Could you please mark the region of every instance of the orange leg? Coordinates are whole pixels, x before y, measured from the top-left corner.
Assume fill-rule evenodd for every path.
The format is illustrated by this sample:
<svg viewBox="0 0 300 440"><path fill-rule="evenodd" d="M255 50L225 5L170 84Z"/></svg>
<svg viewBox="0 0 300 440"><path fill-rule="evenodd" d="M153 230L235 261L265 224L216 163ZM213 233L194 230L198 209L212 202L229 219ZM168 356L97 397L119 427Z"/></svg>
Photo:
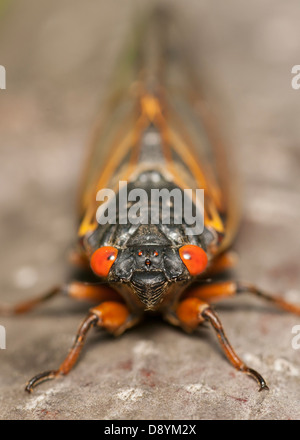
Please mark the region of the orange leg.
<svg viewBox="0 0 300 440"><path fill-rule="evenodd" d="M217 314L212 309L210 305L199 299L191 297L183 300L178 306L176 313L182 327L186 330L190 331L195 329L202 322L207 321L211 324L216 332L220 345L229 361L236 369L253 377L258 383L260 387L259 390L268 389L266 382L260 374L246 365L237 355L228 340L225 333L221 322Z"/></svg>
<svg viewBox="0 0 300 440"><path fill-rule="evenodd" d="M57 378L57 377L67 375L76 363L85 342L88 332L92 327L97 326L103 328L116 335L120 334L128 328L135 324L138 320L132 318L128 309L125 305L117 302L107 301L96 307L90 309L90 312L80 325L74 343L67 356L58 369L45 372L34 376L26 385L25 391L32 392L34 387L45 381Z"/></svg>
<svg viewBox="0 0 300 440"><path fill-rule="evenodd" d="M221 282L197 286L190 289L184 294L184 298L193 297L198 298L209 303L221 300L227 297L235 296L235 295L243 293L249 293L259 297L269 302L282 309L300 316L300 306L292 304L279 297L270 295L251 284L244 282L225 281L227 282Z"/></svg>
<svg viewBox="0 0 300 440"><path fill-rule="evenodd" d="M90 265L88 257L86 255L75 248L71 249L68 256L68 260L70 264L80 268L86 269L90 268Z"/></svg>
<svg viewBox="0 0 300 440"><path fill-rule="evenodd" d="M227 251L220 255L215 258L211 266L207 270L205 274L208 277L213 276L219 274L236 266L238 259L236 252L232 251Z"/></svg>
<svg viewBox="0 0 300 440"><path fill-rule="evenodd" d="M94 302L98 303L109 300L122 302L123 301L120 295L110 287L103 285L92 284L75 281L63 286L55 287L45 294L39 297L19 303L15 305L0 305L0 315L6 316L22 314L28 312L57 295L62 293L74 299Z"/></svg>

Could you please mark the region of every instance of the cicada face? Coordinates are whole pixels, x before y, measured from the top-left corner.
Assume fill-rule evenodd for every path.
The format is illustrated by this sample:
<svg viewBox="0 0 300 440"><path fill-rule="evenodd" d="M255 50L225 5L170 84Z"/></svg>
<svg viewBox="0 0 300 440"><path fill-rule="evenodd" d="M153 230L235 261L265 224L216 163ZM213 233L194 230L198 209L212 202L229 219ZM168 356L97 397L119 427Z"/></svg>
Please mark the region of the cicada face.
<svg viewBox="0 0 300 440"><path fill-rule="evenodd" d="M170 289L172 283L180 281L188 281L190 277L189 272L180 257L178 250L170 246L152 244L150 245L134 245L119 251L118 256L111 269L109 276L110 282L119 282L126 283L136 297L143 305L147 309L155 309L164 299Z"/></svg>
<svg viewBox="0 0 300 440"><path fill-rule="evenodd" d="M96 249L91 255L90 264L94 273L102 278L106 278L106 281L122 294L125 289L125 296L128 300L129 295L133 301L145 310L153 310L158 308L175 286L178 293L180 292L179 285L186 287L188 283L192 280L194 276L201 275L205 270L208 262L207 255L203 248L197 245L181 245L153 243L144 245L136 244L130 244L122 248L118 248L113 246L103 246Z"/></svg>

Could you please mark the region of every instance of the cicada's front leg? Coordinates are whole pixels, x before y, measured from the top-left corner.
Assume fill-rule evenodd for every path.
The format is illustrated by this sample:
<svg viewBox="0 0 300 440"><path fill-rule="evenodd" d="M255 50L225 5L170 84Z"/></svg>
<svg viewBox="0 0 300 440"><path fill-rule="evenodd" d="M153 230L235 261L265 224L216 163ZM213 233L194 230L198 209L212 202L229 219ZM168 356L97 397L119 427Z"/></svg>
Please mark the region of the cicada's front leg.
<svg viewBox="0 0 300 440"><path fill-rule="evenodd" d="M88 333L90 329L96 326L107 330L115 335L119 335L127 329L137 323L138 319L131 316L128 308L123 304L111 301L107 301L94 308L90 309L90 312L80 325L74 343L65 359L57 370L51 370L37 375L28 381L25 390L32 393L33 388L45 381L54 379L60 376L67 375L75 365L85 342Z"/></svg>
<svg viewBox="0 0 300 440"><path fill-rule="evenodd" d="M235 368L250 375L256 379L260 386L260 390L268 388L265 381L259 373L245 365L237 355L231 346L226 336L220 320L218 316L211 307L210 304L242 293L250 293L262 298L282 309L295 314L300 315L300 306L292 304L278 297L270 295L262 291L251 284L243 282L226 281L208 284L204 284L192 287L185 292L179 305L176 312L181 326L186 330L190 331L196 328L202 322L206 320L212 325L216 332L220 343L223 350L228 359Z"/></svg>
<svg viewBox="0 0 300 440"><path fill-rule="evenodd" d="M178 318L181 326L187 331L192 331L200 324L205 321L209 322L211 324L217 335L220 345L229 361L236 369L253 377L259 384L259 390L268 389L266 382L260 374L251 368L250 368L238 357L227 338L221 322L217 314L213 310L209 304L195 297L190 297L181 301L178 306L176 312Z"/></svg>

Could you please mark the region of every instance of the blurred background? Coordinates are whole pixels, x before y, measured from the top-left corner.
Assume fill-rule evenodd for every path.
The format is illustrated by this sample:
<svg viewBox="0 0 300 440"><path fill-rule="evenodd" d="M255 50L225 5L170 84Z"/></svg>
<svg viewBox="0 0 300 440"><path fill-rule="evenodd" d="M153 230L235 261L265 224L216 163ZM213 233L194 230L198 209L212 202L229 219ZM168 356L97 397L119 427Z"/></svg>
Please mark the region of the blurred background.
<svg viewBox="0 0 300 440"><path fill-rule="evenodd" d="M142 12L155 2L136 0L88 0L84 2L77 0L0 0L0 64L6 68L6 90L0 90L0 288L1 302L13 302L36 295L66 280L70 270L65 257L76 236L75 204L80 173L92 127L104 103L109 78L137 11ZM300 323L299 318L275 311L257 300L248 297L229 301L217 307L232 344L243 359L265 376L272 391L258 394L254 382L233 370L223 357L211 332L205 329L191 337L160 322L146 323L117 340L97 334L93 335L76 369L65 380L43 384L32 396L24 395L24 383L34 374L58 366L68 350L80 320L86 313L86 306L58 299L30 315L14 319L0 318L7 331L7 350L0 350L0 418L9 418L123 418L127 419L158 418L273 418L284 419L300 417L299 399L300 373L299 353L291 348L292 326ZM300 92L291 88L291 68L300 62L300 6L298 1L261 0L247 1L170 0L155 3L167 4L177 12L184 26L194 55L195 69L205 78L208 94L231 151L243 184L243 221L235 246L241 257L235 276L255 283L272 292L285 292L286 298L299 303L300 163Z"/></svg>

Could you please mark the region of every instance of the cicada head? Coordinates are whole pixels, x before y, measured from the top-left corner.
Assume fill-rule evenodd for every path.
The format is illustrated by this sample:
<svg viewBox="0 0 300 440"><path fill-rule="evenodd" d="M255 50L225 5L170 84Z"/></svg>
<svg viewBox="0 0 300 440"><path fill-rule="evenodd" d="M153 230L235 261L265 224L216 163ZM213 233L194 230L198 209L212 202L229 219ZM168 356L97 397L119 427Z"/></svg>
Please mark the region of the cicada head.
<svg viewBox="0 0 300 440"><path fill-rule="evenodd" d="M186 279L188 275L177 251L170 246L158 245L148 245L137 245L131 246L124 250L120 251L112 270L111 276L129 284L133 292L146 309L155 309L163 300L169 289L171 283L180 279Z"/></svg>
<svg viewBox="0 0 300 440"><path fill-rule="evenodd" d="M206 254L200 247L191 245L176 247L169 245L148 244L144 245L133 245L123 249L119 249L109 246L105 246L96 250L91 257L91 267L96 274L102 277L106 277L109 283L126 283L133 293L146 309L150 310L157 308L168 294L172 285L181 281L189 281L197 272L197 267L199 273L204 270L207 262Z"/></svg>

